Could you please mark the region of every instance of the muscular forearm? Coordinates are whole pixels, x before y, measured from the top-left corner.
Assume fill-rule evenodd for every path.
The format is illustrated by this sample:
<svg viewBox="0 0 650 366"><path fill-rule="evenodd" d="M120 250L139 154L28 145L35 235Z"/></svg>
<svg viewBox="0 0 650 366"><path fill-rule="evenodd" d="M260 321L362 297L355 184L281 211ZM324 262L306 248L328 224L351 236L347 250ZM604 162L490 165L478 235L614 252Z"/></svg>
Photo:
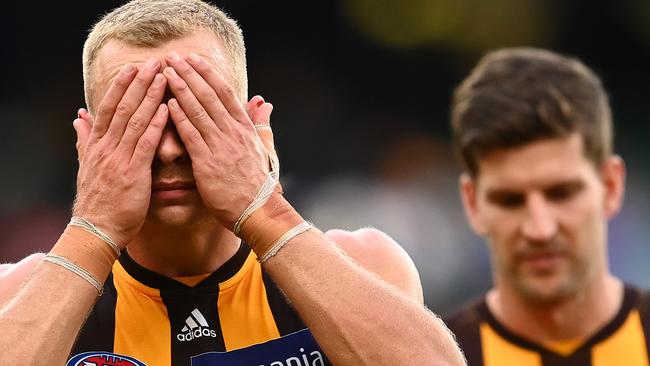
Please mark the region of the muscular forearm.
<svg viewBox="0 0 650 366"><path fill-rule="evenodd" d="M290 299L332 362L339 365L361 364L388 365L464 365L463 357L452 336L442 322L419 303L412 301L395 289L353 263L319 232L311 230L294 238L275 256L266 262L265 268Z"/></svg>
<svg viewBox="0 0 650 366"><path fill-rule="evenodd" d="M34 275L16 297L0 311L0 359L0 364L57 365L65 364L71 348L82 325L97 296L97 290L87 282L70 271L49 262L43 262L36 267Z"/></svg>
<svg viewBox="0 0 650 366"><path fill-rule="evenodd" d="M77 335L98 295L98 289L107 277L116 258L117 254L99 237L79 227L68 226L57 243L46 257L36 267L30 279L22 289L0 312L0 354L0 364L61 365L65 363ZM54 258L63 259L73 266L76 271L85 271L98 282L93 284L70 269L48 261Z"/></svg>

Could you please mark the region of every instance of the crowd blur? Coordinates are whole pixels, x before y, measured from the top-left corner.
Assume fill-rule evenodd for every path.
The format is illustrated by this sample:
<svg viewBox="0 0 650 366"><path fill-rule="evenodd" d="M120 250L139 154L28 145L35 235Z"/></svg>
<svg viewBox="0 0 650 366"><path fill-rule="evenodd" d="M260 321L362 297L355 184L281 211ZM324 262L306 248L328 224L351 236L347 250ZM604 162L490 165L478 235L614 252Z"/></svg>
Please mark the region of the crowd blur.
<svg viewBox="0 0 650 366"><path fill-rule="evenodd" d="M264 2L249 0L215 1L241 23L247 44L249 95L261 94L275 106L272 118L281 164L282 180L287 196L305 217L324 230L335 227L350 229L372 226L387 232L409 252L420 272L427 305L444 315L490 286L489 258L484 243L469 230L464 218L457 191L459 168L449 146L449 103L452 90L485 51L504 46L540 46L580 58L600 75L611 99L616 126L615 150L625 159L628 168L627 197L622 213L611 223L610 254L612 271L630 283L650 288L650 132L648 95L650 82L650 3L644 0L579 2L530 0L344 0L320 2ZM81 73L81 49L88 29L99 15L119 4L116 0L84 3L51 2L36 7L30 2L12 3L1 16L3 29L2 86L0 93L2 179L0 183L0 262L13 262L32 252L49 250L67 224L74 195L76 164L72 120L84 102Z"/></svg>

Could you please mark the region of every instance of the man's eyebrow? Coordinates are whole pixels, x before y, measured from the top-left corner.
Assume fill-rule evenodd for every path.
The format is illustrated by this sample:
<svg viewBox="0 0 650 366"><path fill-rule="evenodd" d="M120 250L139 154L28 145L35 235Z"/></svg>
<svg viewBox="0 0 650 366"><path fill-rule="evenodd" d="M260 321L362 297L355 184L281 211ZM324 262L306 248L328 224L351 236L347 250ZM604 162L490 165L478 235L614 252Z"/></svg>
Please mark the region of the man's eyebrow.
<svg viewBox="0 0 650 366"><path fill-rule="evenodd" d="M486 197L491 200L495 199L502 198L505 196L523 195L523 192L521 190L506 188L491 188L487 190Z"/></svg>

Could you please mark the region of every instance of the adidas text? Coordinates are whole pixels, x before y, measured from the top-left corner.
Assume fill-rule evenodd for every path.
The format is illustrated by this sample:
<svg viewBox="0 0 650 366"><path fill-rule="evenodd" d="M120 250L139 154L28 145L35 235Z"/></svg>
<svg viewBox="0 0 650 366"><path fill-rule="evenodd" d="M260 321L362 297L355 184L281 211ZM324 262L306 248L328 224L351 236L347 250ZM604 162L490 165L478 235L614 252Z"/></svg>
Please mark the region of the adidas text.
<svg viewBox="0 0 650 366"><path fill-rule="evenodd" d="M177 339L182 342L189 341L197 338L204 337L210 337L217 338L216 331L205 328L196 329L186 332L188 333L181 333L177 334Z"/></svg>

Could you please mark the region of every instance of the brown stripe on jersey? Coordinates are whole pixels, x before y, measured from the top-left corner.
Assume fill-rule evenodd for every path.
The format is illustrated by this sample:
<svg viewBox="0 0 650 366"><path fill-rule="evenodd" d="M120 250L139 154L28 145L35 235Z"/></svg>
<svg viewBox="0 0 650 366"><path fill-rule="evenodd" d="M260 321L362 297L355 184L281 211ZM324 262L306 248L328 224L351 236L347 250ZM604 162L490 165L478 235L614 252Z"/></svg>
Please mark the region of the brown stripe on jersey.
<svg viewBox="0 0 650 366"><path fill-rule="evenodd" d="M220 316L222 332L225 346L228 351L245 347L275 339L280 336L268 303L265 287L262 280L262 272L260 264L256 262L256 257L252 252L239 272L229 279L221 283L218 301L218 307Z"/></svg>
<svg viewBox="0 0 650 366"><path fill-rule="evenodd" d="M219 293L215 287L210 288L192 288L191 292L186 289L161 289L161 296L167 308L171 330L171 357L173 366L190 366L191 357L206 352L226 350L220 326L220 318L217 307Z"/></svg>
<svg viewBox="0 0 650 366"><path fill-rule="evenodd" d="M117 300L117 293L113 281L113 276L111 273L105 282L103 295L99 298L92 311L89 315L80 333L73 350L72 355L90 351L101 351L112 352L114 347L115 317L115 307Z"/></svg>
<svg viewBox="0 0 650 366"><path fill-rule="evenodd" d="M126 272L120 261L113 266L113 270L118 298L115 309L115 330L114 334L115 340L114 353L132 356L148 365L165 366L170 366L171 351L170 346L170 336L171 332L167 318L167 310L161 298L159 290L144 285L133 278Z"/></svg>
<svg viewBox="0 0 650 366"><path fill-rule="evenodd" d="M266 296L278 330L281 336L283 336L306 328L307 327L294 309L285 295L273 281L267 273L263 272L262 277L266 292Z"/></svg>

